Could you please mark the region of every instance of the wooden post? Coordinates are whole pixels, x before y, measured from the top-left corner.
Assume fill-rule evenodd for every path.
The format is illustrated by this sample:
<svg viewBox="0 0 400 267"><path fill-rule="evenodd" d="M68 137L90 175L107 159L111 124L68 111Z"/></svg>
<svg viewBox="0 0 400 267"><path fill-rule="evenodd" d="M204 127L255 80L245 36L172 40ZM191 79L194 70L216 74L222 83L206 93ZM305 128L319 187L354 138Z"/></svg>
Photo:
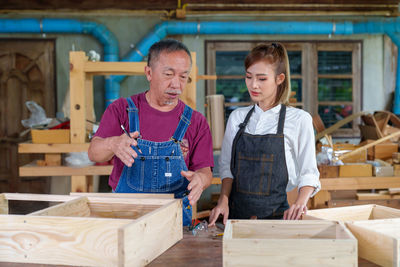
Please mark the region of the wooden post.
<svg viewBox="0 0 400 267"><path fill-rule="evenodd" d="M84 70L84 66L87 59L84 52L70 52L70 111L71 143L78 143L83 144L86 140L86 123L87 113L86 108L88 104L86 101L87 97L90 93L87 92L87 86L92 86L92 82L87 80L92 77L85 74ZM86 176L71 176L71 192L86 192L88 187L86 179ZM93 101L93 95L89 100Z"/></svg>

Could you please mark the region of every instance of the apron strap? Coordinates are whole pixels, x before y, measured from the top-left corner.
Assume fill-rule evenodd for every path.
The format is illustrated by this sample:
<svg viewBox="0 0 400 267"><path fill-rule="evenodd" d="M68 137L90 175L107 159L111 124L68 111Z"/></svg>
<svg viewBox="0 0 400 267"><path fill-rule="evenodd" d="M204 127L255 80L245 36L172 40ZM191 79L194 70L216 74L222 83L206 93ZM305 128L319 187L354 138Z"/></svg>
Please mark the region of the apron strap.
<svg viewBox="0 0 400 267"><path fill-rule="evenodd" d="M235 161L233 160L231 160L235 158L236 148L237 142L238 140L245 130L245 128L251 116L255 109L255 104L253 107L247 114L244 121L243 122L239 124L239 129L232 143L231 159L230 166L231 171L233 174L235 167Z"/></svg>
<svg viewBox="0 0 400 267"><path fill-rule="evenodd" d="M286 105L282 104L281 103L281 107L280 112L278 125L277 130L277 134L283 134L284 124L286 112Z"/></svg>
<svg viewBox="0 0 400 267"><path fill-rule="evenodd" d="M134 132L136 131L140 132L138 110L133 101L131 97L127 97L126 99L128 103L128 107L127 109L129 121L129 132Z"/></svg>
<svg viewBox="0 0 400 267"><path fill-rule="evenodd" d="M180 119L179 123L176 130L175 129L174 135L170 138L174 141L177 142L181 142L190 124L191 119L193 111L188 105L185 105L185 107Z"/></svg>

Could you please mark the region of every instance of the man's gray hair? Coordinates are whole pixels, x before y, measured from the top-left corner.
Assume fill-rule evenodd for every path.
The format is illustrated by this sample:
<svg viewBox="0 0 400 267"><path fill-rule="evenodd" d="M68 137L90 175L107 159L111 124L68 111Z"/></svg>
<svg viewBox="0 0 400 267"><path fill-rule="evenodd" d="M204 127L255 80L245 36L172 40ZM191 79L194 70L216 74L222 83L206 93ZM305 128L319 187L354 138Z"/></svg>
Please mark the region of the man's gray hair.
<svg viewBox="0 0 400 267"><path fill-rule="evenodd" d="M168 53L179 51L185 51L188 55L190 59L191 64L192 62L191 56L190 52L186 46L182 43L176 40L172 39L165 39L155 43L150 47L148 56L147 65L151 67L152 64L159 59L159 55L164 51Z"/></svg>

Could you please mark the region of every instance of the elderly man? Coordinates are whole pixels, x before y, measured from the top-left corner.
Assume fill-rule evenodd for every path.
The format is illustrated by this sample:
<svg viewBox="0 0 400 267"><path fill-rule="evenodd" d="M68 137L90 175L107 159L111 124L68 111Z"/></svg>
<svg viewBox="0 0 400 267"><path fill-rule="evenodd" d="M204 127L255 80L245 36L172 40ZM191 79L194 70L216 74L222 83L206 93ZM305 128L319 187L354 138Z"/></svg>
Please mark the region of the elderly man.
<svg viewBox="0 0 400 267"><path fill-rule="evenodd" d="M109 179L109 184L115 193L174 193L176 198L183 198L183 224L188 226L191 222L191 206L197 202L205 188L211 184L213 162L212 139L209 127L204 116L183 103L179 97L188 81L188 77L191 67L191 56L186 46L175 40L167 39L154 44L150 49L145 73L150 86L148 91L126 98L121 98L113 102L106 110L101 120L100 126L91 142L89 149L89 158L96 162L103 162L114 158L114 166ZM124 128L131 134L124 133Z"/></svg>

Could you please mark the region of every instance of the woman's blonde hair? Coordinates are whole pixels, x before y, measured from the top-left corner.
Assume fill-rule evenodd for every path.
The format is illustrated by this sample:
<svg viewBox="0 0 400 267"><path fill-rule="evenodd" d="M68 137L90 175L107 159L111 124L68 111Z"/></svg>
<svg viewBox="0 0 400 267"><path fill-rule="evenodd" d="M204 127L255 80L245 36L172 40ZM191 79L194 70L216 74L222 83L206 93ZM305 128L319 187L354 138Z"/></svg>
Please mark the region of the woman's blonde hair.
<svg viewBox="0 0 400 267"><path fill-rule="evenodd" d="M290 70L288 57L286 49L281 43L273 43L269 44L262 44L254 47L246 57L244 64L246 70L252 65L260 61L264 61L270 64L274 65L275 73L275 79L279 74L284 73L285 77L284 81L278 85L276 99L274 105L280 104L281 103L286 105L288 104L291 90L290 77Z"/></svg>

